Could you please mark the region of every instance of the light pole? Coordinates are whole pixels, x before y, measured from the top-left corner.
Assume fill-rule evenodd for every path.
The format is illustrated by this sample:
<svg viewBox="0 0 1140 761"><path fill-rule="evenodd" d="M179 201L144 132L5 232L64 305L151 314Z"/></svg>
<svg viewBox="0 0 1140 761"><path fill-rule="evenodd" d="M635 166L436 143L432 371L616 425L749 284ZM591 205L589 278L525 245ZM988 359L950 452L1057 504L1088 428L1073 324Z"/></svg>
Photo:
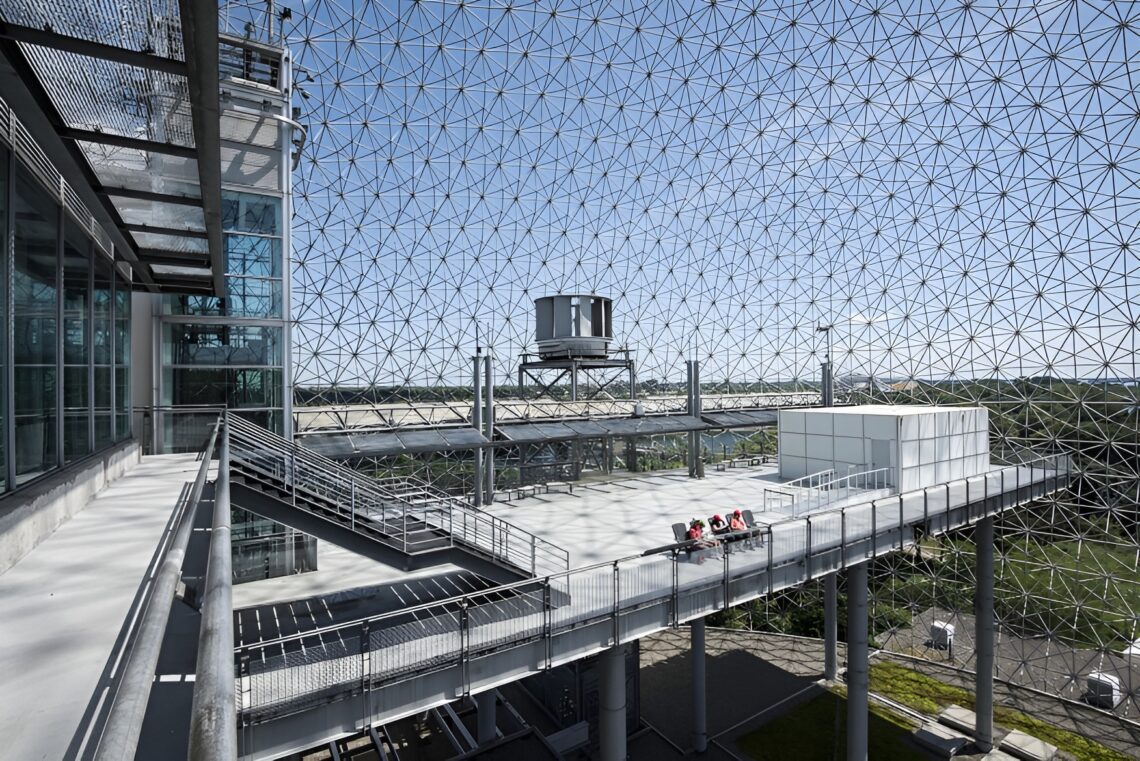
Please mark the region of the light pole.
<svg viewBox="0 0 1140 761"><path fill-rule="evenodd" d="M818 325L816 329L817 333L825 333L826 337L827 347L824 359L821 364L822 378L822 406L827 407L833 406L834 401L833 396L833 375L830 357L831 353L831 332L834 325L830 324L827 325Z"/></svg>

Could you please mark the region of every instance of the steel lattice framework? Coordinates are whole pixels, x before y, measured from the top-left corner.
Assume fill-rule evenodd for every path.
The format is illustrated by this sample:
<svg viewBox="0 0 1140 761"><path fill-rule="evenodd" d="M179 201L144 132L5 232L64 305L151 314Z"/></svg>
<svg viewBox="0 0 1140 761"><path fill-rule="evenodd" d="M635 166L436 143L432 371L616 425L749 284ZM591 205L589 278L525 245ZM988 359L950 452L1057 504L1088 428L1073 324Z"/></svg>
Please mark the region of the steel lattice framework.
<svg viewBox="0 0 1140 761"><path fill-rule="evenodd" d="M700 358L705 380L783 384L816 377L828 324L839 375L880 379L863 392L881 400L990 405L995 448L1057 446L1073 452L1082 475L1066 496L1005 519L1000 531L1001 677L1075 696L1083 673L1102 664L1132 680L1127 664L1111 654L1139 637L1137 348L1140 331L1140 98L1140 7L1130 2L910 2L891 0L832 2L389 2L312 0L288 23L310 135L296 176L294 298L296 381L313 399L346 400L355 388L394 387L394 397L414 398L417 389L467 386L476 338L496 349L496 374L506 383L532 331L531 299L559 292L592 292L614 297L615 332L637 357L640 378L678 382L685 358ZM934 615L967 616L971 572L969 535L892 561L875 593L876 607L908 611L914 621L880 626L899 648L921 650L921 622Z"/></svg>

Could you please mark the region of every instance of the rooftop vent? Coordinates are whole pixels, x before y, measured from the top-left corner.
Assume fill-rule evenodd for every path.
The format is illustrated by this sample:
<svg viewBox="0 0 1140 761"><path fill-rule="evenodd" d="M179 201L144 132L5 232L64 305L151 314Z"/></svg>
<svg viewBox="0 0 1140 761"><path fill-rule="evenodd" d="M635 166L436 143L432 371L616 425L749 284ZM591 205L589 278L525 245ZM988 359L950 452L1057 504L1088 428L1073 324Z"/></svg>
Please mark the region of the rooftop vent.
<svg viewBox="0 0 1140 761"><path fill-rule="evenodd" d="M612 322L612 303L609 298L593 295L575 295L552 295L535 300L536 327L536 341L539 355L542 359L577 358L605 358L609 351L609 344L613 341Z"/></svg>

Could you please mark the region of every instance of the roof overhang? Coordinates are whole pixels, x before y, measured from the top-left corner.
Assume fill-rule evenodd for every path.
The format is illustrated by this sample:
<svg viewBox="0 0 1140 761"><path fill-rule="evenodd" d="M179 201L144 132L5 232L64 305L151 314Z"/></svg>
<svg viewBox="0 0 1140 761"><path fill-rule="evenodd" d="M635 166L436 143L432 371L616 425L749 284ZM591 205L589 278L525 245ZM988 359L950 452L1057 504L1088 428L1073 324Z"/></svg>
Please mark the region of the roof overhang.
<svg viewBox="0 0 1140 761"><path fill-rule="evenodd" d="M59 5L16 0L0 9L0 52L5 64L0 80L0 93L114 244L121 258L132 263L137 283L148 290L223 295L224 267L222 240L218 41L218 4L210 0L179 0L176 16L151 0L124 0L123 14L112 20L81 0L65 0ZM145 23L126 25L125 18L139 19Z"/></svg>

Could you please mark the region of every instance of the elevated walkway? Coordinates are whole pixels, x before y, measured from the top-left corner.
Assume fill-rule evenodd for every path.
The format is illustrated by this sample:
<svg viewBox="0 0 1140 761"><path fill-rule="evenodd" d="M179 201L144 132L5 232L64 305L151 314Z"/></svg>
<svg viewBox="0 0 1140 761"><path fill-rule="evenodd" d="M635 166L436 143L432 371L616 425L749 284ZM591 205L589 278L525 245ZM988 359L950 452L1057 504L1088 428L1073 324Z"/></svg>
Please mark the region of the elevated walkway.
<svg viewBox="0 0 1140 761"><path fill-rule="evenodd" d="M1063 487L1068 481L1067 462L1059 458L994 469L985 474L913 492L779 520L732 545L733 552L689 556L674 549L609 561L452 599L414 607L322 630L326 642L335 633L337 647L308 647L313 632L236 649L241 752L255 759L277 756L355 731L366 724L387 722L563 664L658 631L914 544L917 534L938 534L968 525Z"/></svg>
<svg viewBox="0 0 1140 761"><path fill-rule="evenodd" d="M134 621L145 587L151 582L155 557L176 504L185 495L200 466L195 454L148 456L89 500L88 504L0 577L0 720L1 756L14 759L56 759L81 757L80 750L94 742L85 729L104 704L113 680L112 670L121 664L123 637Z"/></svg>
<svg viewBox="0 0 1140 761"><path fill-rule="evenodd" d="M569 567L566 551L555 545L414 478L379 480L362 475L233 415L228 417L229 429L232 503L274 521L408 571L447 563L461 566L501 583L563 572Z"/></svg>

